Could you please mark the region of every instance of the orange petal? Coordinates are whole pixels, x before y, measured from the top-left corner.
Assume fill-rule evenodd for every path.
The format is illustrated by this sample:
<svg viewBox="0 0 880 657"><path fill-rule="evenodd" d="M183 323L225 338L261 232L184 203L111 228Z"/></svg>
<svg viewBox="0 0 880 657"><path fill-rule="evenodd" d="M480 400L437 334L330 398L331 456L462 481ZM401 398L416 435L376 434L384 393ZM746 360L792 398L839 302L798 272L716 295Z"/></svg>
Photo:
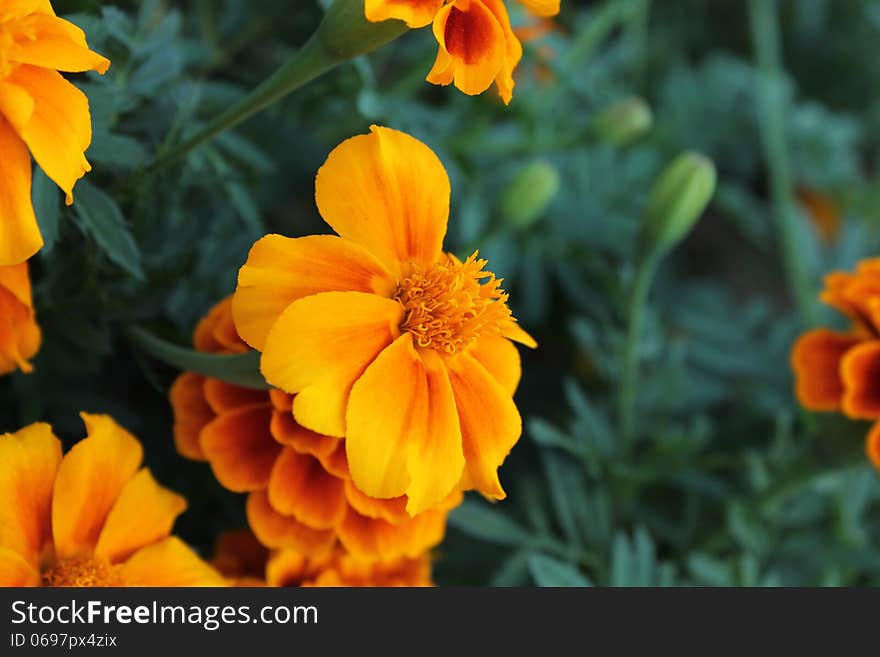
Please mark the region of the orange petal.
<svg viewBox="0 0 880 657"><path fill-rule="evenodd" d="M205 456L200 444L201 430L217 416L207 403L204 394L204 377L193 372L184 372L175 381L170 390L169 395L174 418L173 431L175 446L181 455L194 460L205 460Z"/></svg>
<svg viewBox="0 0 880 657"><path fill-rule="evenodd" d="M317 458L298 452L292 448L285 447L276 462L269 481L268 494L270 504L277 512L294 518L314 529L330 529L336 526L342 521L347 508L344 490L344 481L328 473Z"/></svg>
<svg viewBox="0 0 880 657"><path fill-rule="evenodd" d="M56 554L59 559L71 558L94 548L108 514L125 486L138 469L142 459L142 448L138 441L108 416L80 413L89 435L70 449L61 461L54 484L52 511L52 523Z"/></svg>
<svg viewBox="0 0 880 657"><path fill-rule="evenodd" d="M285 411L274 410L270 426L270 430L273 436L280 444L288 446L303 454L309 454L320 459L328 458L337 448L341 439L322 435L311 431L303 427L296 422L291 414L290 407Z"/></svg>
<svg viewBox="0 0 880 657"><path fill-rule="evenodd" d="M241 578L245 577L264 578L269 552L266 547L259 543L251 530L247 527L223 532L216 540L212 565L225 576Z"/></svg>
<svg viewBox="0 0 880 657"><path fill-rule="evenodd" d="M334 530L318 530L311 528L289 516L281 515L272 508L266 493L261 491L249 494L246 508L249 525L261 543L270 548L289 548L307 556L319 556L328 552L336 542L336 536Z"/></svg>
<svg viewBox="0 0 880 657"><path fill-rule="evenodd" d="M41 341L41 332L36 320L30 297L30 284L27 274L27 262L18 265L0 267L0 375L20 369L25 372L29 372L33 369L28 360L34 356L39 349Z"/></svg>
<svg viewBox="0 0 880 657"><path fill-rule="evenodd" d="M840 363L845 353L859 342L859 338L849 334L840 333L825 329L816 329L803 334L794 345L791 356L791 363L796 379L796 395L800 403L806 408L819 411L837 410L840 406L843 390L843 384L840 374Z"/></svg>
<svg viewBox="0 0 880 657"><path fill-rule="evenodd" d="M415 422L420 421L426 390L424 366L413 346L411 333L405 333L380 354L353 386L347 412L348 431L345 442L348 463L352 478L358 488L370 497L391 498L405 494L410 483L407 460L411 432Z"/></svg>
<svg viewBox="0 0 880 657"><path fill-rule="evenodd" d="M402 556L417 557L442 541L445 533L446 513L434 510L425 512L395 525L384 520L367 518L349 509L344 521L337 530L340 541L355 558L366 560L385 560L394 559Z"/></svg>
<svg viewBox="0 0 880 657"><path fill-rule="evenodd" d="M503 499L506 495L499 482L497 470L521 435L521 418L511 396L481 364L466 352L449 362L449 376L457 407L461 426L465 459L472 482L480 492L490 498Z"/></svg>
<svg viewBox="0 0 880 657"><path fill-rule="evenodd" d="M504 337L524 345L533 349L538 346L536 340L517 323L514 321L510 321L503 329L502 334Z"/></svg>
<svg viewBox="0 0 880 657"><path fill-rule="evenodd" d="M218 481L225 487L234 492L246 492L267 487L272 468L281 451L281 446L273 439L269 429L272 410L268 404L257 404L227 412L217 417L202 430L201 445L205 455Z"/></svg>
<svg viewBox="0 0 880 657"><path fill-rule="evenodd" d="M509 395L514 395L521 377L521 362L518 350L508 339L492 335L479 338L469 351L470 355L483 365L501 385Z"/></svg>
<svg viewBox="0 0 880 657"><path fill-rule="evenodd" d="M505 37L505 62L495 80L499 94L505 104L510 102L515 84L513 74L522 57L523 52L522 45L512 27L505 3L501 0L482 0L493 14L501 27Z"/></svg>
<svg viewBox="0 0 880 657"><path fill-rule="evenodd" d="M372 22L379 22L391 19L403 20L409 28L421 28L431 23L437 12L445 0L365 0L365 10L366 18Z"/></svg>
<svg viewBox="0 0 880 657"><path fill-rule="evenodd" d="M319 457L323 465L328 472L341 479L350 479L350 472L346 453L345 442L340 440L335 450L326 457Z"/></svg>
<svg viewBox="0 0 880 657"><path fill-rule="evenodd" d="M465 461L462 449L462 435L446 364L436 352L424 349L421 353L425 374L426 392L419 418L412 426L407 455L407 469L410 479L406 492L408 498L407 511L411 516L436 506L450 494L460 479L465 466Z"/></svg>
<svg viewBox="0 0 880 657"><path fill-rule="evenodd" d="M446 172L437 156L423 143L406 134L386 128L371 126L371 134L352 137L334 149L318 172L316 180L316 200L320 214L339 235L366 248L396 274L400 274L401 263L416 262L426 266L435 263L440 255L449 212L450 184Z"/></svg>
<svg viewBox="0 0 880 657"><path fill-rule="evenodd" d="M528 11L537 16L542 17L548 17L557 15L560 10L560 0L519 0L521 4L525 6Z"/></svg>
<svg viewBox="0 0 880 657"><path fill-rule="evenodd" d="M873 419L880 417L880 340L861 343L847 351L840 362L840 375L843 381L843 396L841 402L841 406L843 413L852 418Z"/></svg>
<svg viewBox="0 0 880 657"><path fill-rule="evenodd" d="M75 182L91 168L84 155L91 141L91 120L87 97L56 71L21 64L9 75L8 81L27 90L34 101L34 111L27 124L15 130L27 145L34 158L49 178L53 180L67 195L67 204L72 203L73 197L72 193Z"/></svg>
<svg viewBox="0 0 880 657"><path fill-rule="evenodd" d="M148 469L144 468L132 477L125 485L108 515L95 547L95 555L106 559L112 563L123 561L140 548L167 537L171 532L175 519L184 511L187 505L183 497L159 485Z"/></svg>
<svg viewBox="0 0 880 657"><path fill-rule="evenodd" d="M268 403L270 400L266 391L242 387L212 378L206 378L204 382L204 396L208 404L217 415L246 406L263 403Z"/></svg>
<svg viewBox="0 0 880 657"><path fill-rule="evenodd" d="M3 155L3 174L0 178L0 266L19 264L37 252L42 246L43 242L31 202L31 162L26 145L4 118L0 114L0 151Z"/></svg>
<svg viewBox="0 0 880 657"><path fill-rule="evenodd" d="M17 552L0 545L0 587L32 587L39 586L41 582L40 574L31 563Z"/></svg>
<svg viewBox="0 0 880 657"><path fill-rule="evenodd" d="M19 555L36 568L44 547L51 539L51 502L53 486L58 465L61 460L61 443L53 434L49 424L37 423L24 428L13 434L0 435L0 501L0 549L7 549Z"/></svg>
<svg viewBox="0 0 880 657"><path fill-rule="evenodd" d="M226 586L227 582L218 572L204 561L189 547L178 538L172 536L152 545L140 549L126 562L122 565L122 576L125 586L166 587Z"/></svg>
<svg viewBox="0 0 880 657"><path fill-rule="evenodd" d="M33 14L17 22L7 24L6 29L16 35L15 42L8 49L7 56L9 61L68 72L80 72L92 70L104 74L110 65L110 60L90 50L86 44L85 36L80 29L71 23L55 16L42 14Z"/></svg>
<svg viewBox="0 0 880 657"><path fill-rule="evenodd" d="M356 487L349 478L345 483L345 492L348 503L361 515L369 518L386 520L392 524L398 524L410 518L406 510L407 498L403 496L389 499L378 499L367 496Z"/></svg>
<svg viewBox="0 0 880 657"><path fill-rule="evenodd" d="M873 465L878 469L880 469L880 422L876 422L871 428L866 439L866 452Z"/></svg>
<svg viewBox="0 0 880 657"><path fill-rule="evenodd" d="M290 393L298 393L293 402L294 417L302 425L321 434L339 437L345 436L345 409L352 384L382 349L393 341L404 311L398 302L374 295L357 292L328 292L307 297L293 303L276 322L266 342L260 369L268 382Z"/></svg>
<svg viewBox="0 0 880 657"><path fill-rule="evenodd" d="M255 243L239 273L238 284L233 300L233 313L236 326L241 336L254 348L263 350L269 333L275 323L288 306L298 299L322 292L339 291L355 291L390 296L397 285L384 267L365 249L352 242L331 235L317 235L299 238L289 238L278 235L267 235Z"/></svg>
<svg viewBox="0 0 880 657"><path fill-rule="evenodd" d="M281 549L273 552L266 567L266 581L271 586L292 586L297 587L309 585L320 572L334 561L335 557L332 552L319 557L307 557L292 549Z"/></svg>
<svg viewBox="0 0 880 657"><path fill-rule="evenodd" d="M249 347L238 335L232 317L232 296L230 295L216 304L198 323L194 332L193 340L195 348L200 351L212 353L242 353L250 351Z"/></svg>

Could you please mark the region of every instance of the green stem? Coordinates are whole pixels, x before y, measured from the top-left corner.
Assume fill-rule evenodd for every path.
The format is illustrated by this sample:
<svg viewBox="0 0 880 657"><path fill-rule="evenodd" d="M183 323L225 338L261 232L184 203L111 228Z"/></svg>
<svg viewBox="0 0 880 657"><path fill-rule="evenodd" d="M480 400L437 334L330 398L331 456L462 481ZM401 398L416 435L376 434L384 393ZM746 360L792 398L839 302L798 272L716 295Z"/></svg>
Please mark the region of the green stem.
<svg viewBox="0 0 880 657"><path fill-rule="evenodd" d="M366 21L363 11L363 3L358 0L336 0L327 13L316 31L291 59L267 78L243 99L210 121L195 134L182 143L160 154L147 169L154 170L175 161L222 132L234 126L328 71L349 60L377 49L402 35L408 29L404 23L394 20L374 24Z"/></svg>
<svg viewBox="0 0 880 657"><path fill-rule="evenodd" d="M624 450L628 450L631 444L636 408L636 396L638 372L638 340L641 332L644 310L652 281L660 259L659 255L652 255L641 259L633 281L627 314L627 331L623 355L621 376L618 388L618 429L619 439Z"/></svg>
<svg viewBox="0 0 880 657"><path fill-rule="evenodd" d="M802 315L811 324L816 317L816 304L808 270L797 243L797 214L786 134L786 122L787 109L784 93L777 5L776 0L750 0L749 6L752 36L759 73L757 92L761 113L759 125L764 155L768 170L771 195L783 262L789 286Z"/></svg>

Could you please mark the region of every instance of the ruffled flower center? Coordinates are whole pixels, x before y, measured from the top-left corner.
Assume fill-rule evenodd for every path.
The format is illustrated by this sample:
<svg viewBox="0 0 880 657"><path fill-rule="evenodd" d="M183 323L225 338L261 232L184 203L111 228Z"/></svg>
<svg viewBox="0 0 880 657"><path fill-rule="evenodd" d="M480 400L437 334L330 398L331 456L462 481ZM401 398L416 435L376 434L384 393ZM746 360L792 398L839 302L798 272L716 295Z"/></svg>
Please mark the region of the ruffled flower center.
<svg viewBox="0 0 880 657"><path fill-rule="evenodd" d="M399 285L396 298L405 308L404 320L399 328L412 334L418 347L435 350L449 356L462 352L481 336L500 333L503 325L511 319L511 312L506 304L509 295L500 288L502 281L483 269L488 261L478 258L476 251L463 263L451 256L427 269L413 263L408 274Z"/></svg>
<svg viewBox="0 0 880 657"><path fill-rule="evenodd" d="M90 556L86 557L78 557L62 560L43 572L42 578L44 586L57 587L97 587L118 586L122 585L121 566L117 565L112 565L104 559Z"/></svg>

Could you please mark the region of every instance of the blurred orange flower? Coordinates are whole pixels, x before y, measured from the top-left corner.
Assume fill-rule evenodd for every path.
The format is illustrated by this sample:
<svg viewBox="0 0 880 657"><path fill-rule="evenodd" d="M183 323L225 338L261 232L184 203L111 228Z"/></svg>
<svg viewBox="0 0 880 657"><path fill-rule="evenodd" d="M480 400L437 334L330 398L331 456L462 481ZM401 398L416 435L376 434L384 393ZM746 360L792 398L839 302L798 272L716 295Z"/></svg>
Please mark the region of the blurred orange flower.
<svg viewBox="0 0 880 657"><path fill-rule="evenodd" d="M41 331L36 321L33 307L30 281L27 261L16 265L0 267L0 375L7 374L18 369L29 373L33 369L28 360L36 354L41 344Z"/></svg>
<svg viewBox="0 0 880 657"><path fill-rule="evenodd" d="M841 411L848 417L857 419L880 420L880 258L862 260L854 273L836 272L827 275L821 299L851 319L851 328L843 332L822 328L809 331L800 337L793 347L791 360L796 379L796 395L801 404L808 409L820 411ZM877 423L868 434L866 450L873 463L880 469L880 427Z"/></svg>
<svg viewBox="0 0 880 657"><path fill-rule="evenodd" d="M438 54L434 65L426 80L439 86L454 83L459 90L469 95L476 95L485 91L495 82L504 104L511 102L514 85L513 72L522 57L522 45L514 32L503 0L365 0L365 12L368 20L376 22L391 19L403 20L411 28L424 27L433 22L433 33L439 45ZM559 12L560 0L520 0L532 14L543 17L553 16Z"/></svg>
<svg viewBox="0 0 880 657"><path fill-rule="evenodd" d="M835 241L840 231L841 223L840 210L832 197L819 191L804 187L797 190L797 197L806 211L821 239L826 243L831 243Z"/></svg>
<svg viewBox="0 0 880 657"><path fill-rule="evenodd" d="M474 487L491 499L505 498L496 472L521 434L521 418L512 397L520 378L520 357L511 339L533 347L536 342L513 320L499 281L474 254L464 261L441 251L449 213L450 183L441 162L427 146L404 133L373 126L371 133L348 139L331 153L316 178L316 200L321 215L340 236L320 235L293 239L271 234L256 242L240 272L233 303L234 322L244 341L262 352L261 371L269 383L293 395L293 415L302 428L342 439L353 484L370 498L406 500L406 512L414 516L441 503L457 490ZM275 395L278 409L287 402Z"/></svg>
<svg viewBox="0 0 880 657"><path fill-rule="evenodd" d="M0 565L0 586L186 586L225 585L223 578L177 538L169 535L175 519L186 507L185 499L159 485L146 467L141 469L142 447L136 439L107 416L81 414L89 435L62 457L61 444L48 424L33 424L13 434L0 435Z"/></svg>
<svg viewBox="0 0 880 657"><path fill-rule="evenodd" d="M219 482L232 491L249 493L247 512L249 523L262 544L273 549L289 548L307 557L325 556L340 544L359 560L395 559L402 556L418 557L443 540L448 509L458 504L462 494L454 492L434 508L412 517L405 512L406 498L386 500L369 499L351 482L343 440L306 430L295 421L291 411L294 398L280 390L251 390L187 371L176 380L169 393L174 413L174 434L178 451L189 458L208 461ZM230 298L218 303L196 328L194 339L197 350L216 353L234 353L250 349L237 335L231 319Z"/></svg>
<svg viewBox="0 0 880 657"><path fill-rule="evenodd" d="M29 151L42 169L66 194L68 205L73 201L72 192L75 182L91 169L84 155L91 141L91 120L87 97L57 72L107 71L110 61L88 49L84 33L75 25L56 16L48 0L5 0L0 7L0 153L3 169L0 179L0 265L18 264L34 254L43 244L31 202L31 164Z"/></svg>

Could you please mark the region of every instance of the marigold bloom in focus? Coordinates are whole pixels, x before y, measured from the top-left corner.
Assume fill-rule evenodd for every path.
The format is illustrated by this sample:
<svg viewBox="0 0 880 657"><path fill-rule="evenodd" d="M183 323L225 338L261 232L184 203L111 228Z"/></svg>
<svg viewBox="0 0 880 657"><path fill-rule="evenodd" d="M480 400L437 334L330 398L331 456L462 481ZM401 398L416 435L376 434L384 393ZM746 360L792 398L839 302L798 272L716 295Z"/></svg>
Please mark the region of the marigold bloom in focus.
<svg viewBox="0 0 880 657"><path fill-rule="evenodd" d="M87 97L64 78L59 72L107 71L110 61L88 49L83 30L55 15L49 0L5 0L0 6L0 160L3 164L0 179L0 265L13 265L22 262L39 250L42 240L31 202L31 154L43 170L66 194L66 202L71 204L74 184L91 168L84 154L91 141L91 120Z"/></svg>
<svg viewBox="0 0 880 657"><path fill-rule="evenodd" d="M444 539L447 511L460 502L461 494L453 491L439 506L412 517L405 512L406 498L387 500L369 499L351 482L343 440L307 430L295 421L291 411L295 398L279 390L253 390L186 371L174 382L170 394L175 419L174 434L178 452L189 458L208 461L219 482L232 491L249 493L247 508L248 521L260 542L271 549L289 549L308 558L324 557L335 550L350 554L360 561L390 560L404 557L417 558ZM196 328L194 339L197 350L215 353L235 353L250 350L234 331L230 298L218 303Z"/></svg>
<svg viewBox="0 0 880 657"><path fill-rule="evenodd" d="M855 419L880 420L880 258L863 260L854 272L833 272L826 277L821 299L851 319L851 328L844 332L822 328L808 331L799 338L793 347L791 361L796 379L796 394L799 401L805 408L818 411L840 411L848 417ZM876 422L867 437L866 450L873 463L880 469L880 422Z"/></svg>
<svg viewBox="0 0 880 657"><path fill-rule="evenodd" d="M175 519L186 507L185 499L159 485L146 467L141 469L142 449L139 442L107 416L82 414L89 435L62 456L61 444L48 424L36 423L13 434L0 435L0 565L0 586L185 586L224 585L223 578L177 538L169 535Z"/></svg>
<svg viewBox="0 0 880 657"><path fill-rule="evenodd" d="M496 472L521 434L521 419L512 398L520 377L520 357L511 339L534 347L535 343L513 320L498 279L484 269L486 262L473 255L464 261L442 251L450 203L450 184L442 164L428 147L404 133L374 126L371 133L346 140L331 153L316 178L316 200L321 215L340 236L320 235L293 239L271 234L256 242L240 272L233 303L234 323L244 341L262 352L261 368L267 382L293 395L293 415L301 427L329 436L342 437L353 484L370 498L407 498L406 510L411 516L442 503L453 491L473 487L495 500L505 496Z"/></svg>
<svg viewBox="0 0 880 657"><path fill-rule="evenodd" d="M20 369L24 372L31 372L33 368L28 361L37 353L41 342L41 331L36 321L33 307L30 281L27 261L14 266L0 266L0 376Z"/></svg>
<svg viewBox="0 0 880 657"><path fill-rule="evenodd" d="M438 54L434 65L426 80L439 86L454 83L459 90L469 95L476 95L486 91L495 82L502 100L507 104L511 101L514 86L513 73L522 56L522 46L512 28L504 0L365 0L365 13L368 20L376 22L391 19L403 20L411 28L423 27L432 23L432 31L439 45ZM555 16L559 11L560 0L520 0L532 14L543 17Z"/></svg>

